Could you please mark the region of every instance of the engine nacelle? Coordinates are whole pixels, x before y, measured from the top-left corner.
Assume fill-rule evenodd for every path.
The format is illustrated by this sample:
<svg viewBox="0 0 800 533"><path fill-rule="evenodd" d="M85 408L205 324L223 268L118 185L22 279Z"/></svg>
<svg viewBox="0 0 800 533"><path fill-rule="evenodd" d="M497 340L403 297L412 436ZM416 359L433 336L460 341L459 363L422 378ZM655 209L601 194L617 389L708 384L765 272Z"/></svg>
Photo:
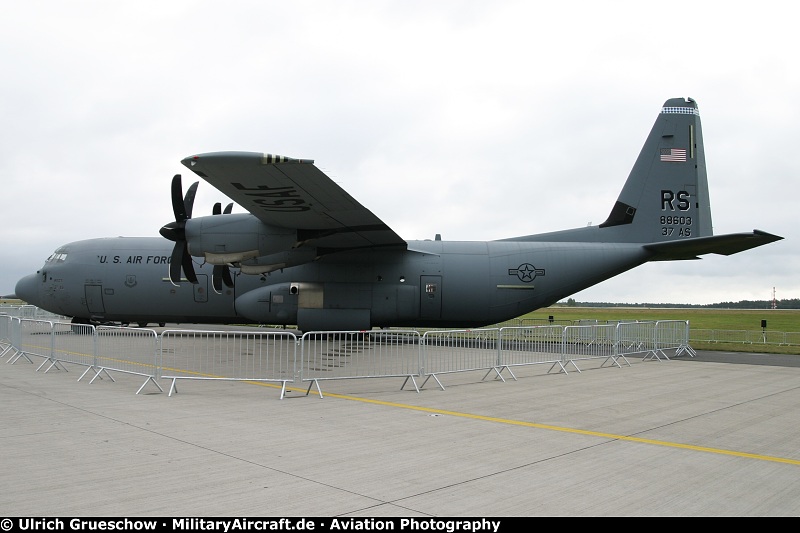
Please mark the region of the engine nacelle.
<svg viewBox="0 0 800 533"><path fill-rule="evenodd" d="M216 265L235 263L258 257L292 250L297 243L296 230L266 225L250 214L243 213L239 214L225 214L187 219L185 227L186 239L189 251L192 256L203 257L208 263Z"/></svg>

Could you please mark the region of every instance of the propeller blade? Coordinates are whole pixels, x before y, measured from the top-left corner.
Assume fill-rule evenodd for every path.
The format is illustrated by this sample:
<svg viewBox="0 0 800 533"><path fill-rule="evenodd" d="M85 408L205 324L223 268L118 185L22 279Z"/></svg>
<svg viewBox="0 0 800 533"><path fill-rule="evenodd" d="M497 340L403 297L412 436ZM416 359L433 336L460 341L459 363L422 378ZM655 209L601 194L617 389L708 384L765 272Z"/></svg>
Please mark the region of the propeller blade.
<svg viewBox="0 0 800 533"><path fill-rule="evenodd" d="M222 290L222 273L225 267L224 265L214 265L213 269L212 278L212 285L214 290L217 294L221 294Z"/></svg>
<svg viewBox="0 0 800 533"><path fill-rule="evenodd" d="M188 245L185 239L185 229L186 221L190 219L199 182L195 182L190 186L185 195L182 195L182 188L181 175L177 174L172 178L171 189L171 197L175 221L165 225L160 229L160 234L166 238L175 242L170 261L169 270L169 277L171 282L176 285L181 282L181 269L188 281L194 284L198 283L197 277L195 273L192 260L188 250Z"/></svg>
<svg viewBox="0 0 800 533"><path fill-rule="evenodd" d="M212 278L212 285L216 293L221 294L223 284L228 287L233 288L233 279L228 265L215 265L213 269Z"/></svg>
<svg viewBox="0 0 800 533"><path fill-rule="evenodd" d="M180 222L191 218L194 201L199 182L194 182L189 188L184 196L182 196L182 190L181 175L177 174L173 178L171 186L171 195L174 213L176 221Z"/></svg>
<svg viewBox="0 0 800 533"><path fill-rule="evenodd" d="M198 280L194 270L193 263L191 256L188 251L188 248L185 240L182 244L183 248L182 253L182 262L183 272L186 278L189 282L193 284L197 284Z"/></svg>
<svg viewBox="0 0 800 533"><path fill-rule="evenodd" d="M159 232L162 236L169 240L176 242L182 238L183 234L183 228L176 222L170 222L161 228Z"/></svg>
<svg viewBox="0 0 800 533"><path fill-rule="evenodd" d="M225 214L229 214L232 212L233 204L234 203L230 203L225 207L224 211L222 210L220 201L214 204L212 212L213 215Z"/></svg>
<svg viewBox="0 0 800 533"><path fill-rule="evenodd" d="M194 182L187 191L183 201L186 215L186 219L190 219L192 214L193 206L194 201L199 182Z"/></svg>
<svg viewBox="0 0 800 533"><path fill-rule="evenodd" d="M174 216L176 221L180 222L187 219L182 191L181 178L181 174L177 174L172 178L171 189L171 197Z"/></svg>
<svg viewBox="0 0 800 533"><path fill-rule="evenodd" d="M226 264L222 271L222 280L225 285L232 288L234 284L230 269Z"/></svg>
<svg viewBox="0 0 800 533"><path fill-rule="evenodd" d="M183 248L181 243L176 242L171 256L169 268L169 277L172 284L177 285L181 280L182 252Z"/></svg>

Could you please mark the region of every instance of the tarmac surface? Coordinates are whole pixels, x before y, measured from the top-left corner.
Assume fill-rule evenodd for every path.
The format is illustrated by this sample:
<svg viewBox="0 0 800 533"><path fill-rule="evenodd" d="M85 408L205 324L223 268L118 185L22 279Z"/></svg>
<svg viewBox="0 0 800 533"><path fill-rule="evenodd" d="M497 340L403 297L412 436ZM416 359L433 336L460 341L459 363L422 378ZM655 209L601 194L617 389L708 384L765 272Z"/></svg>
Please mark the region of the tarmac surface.
<svg viewBox="0 0 800 533"><path fill-rule="evenodd" d="M37 371L38 361L0 359L0 516L146 516L449 517L572 516L799 516L800 507L800 357L700 352L698 357L643 361L633 358L621 368L583 363L580 372L551 373L542 365L514 369L517 380L482 379L484 371L444 376L445 390L428 386L417 392L400 378L339 380L324 383L324 399L297 386L281 400L276 383L182 381L172 396L150 384L137 396L142 377L115 373L114 379L77 380L83 369L69 367Z"/></svg>

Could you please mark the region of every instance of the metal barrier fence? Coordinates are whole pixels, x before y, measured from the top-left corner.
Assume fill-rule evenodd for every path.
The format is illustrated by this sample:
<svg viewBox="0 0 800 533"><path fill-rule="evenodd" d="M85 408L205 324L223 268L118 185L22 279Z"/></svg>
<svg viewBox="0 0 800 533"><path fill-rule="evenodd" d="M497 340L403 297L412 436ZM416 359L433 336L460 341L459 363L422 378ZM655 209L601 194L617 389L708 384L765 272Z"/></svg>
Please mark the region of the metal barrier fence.
<svg viewBox="0 0 800 533"><path fill-rule="evenodd" d="M674 350L674 356L679 356L685 353L693 357L696 353L689 344L690 328L689 321L661 321L656 323L655 334L655 344L654 349L657 355L655 356L667 357L665 350Z"/></svg>
<svg viewBox="0 0 800 533"><path fill-rule="evenodd" d="M500 334L501 342L499 348L501 352L501 371L505 369L513 376L513 367L541 364L551 364L549 372L558 364L563 372L567 372L562 363L564 350L563 346L565 325L541 325L540 326L514 327L501 328Z"/></svg>
<svg viewBox="0 0 800 533"><path fill-rule="evenodd" d="M601 367L610 361L621 369L620 360L630 365L626 355L641 353L644 359L669 359L666 352L694 355L688 344L689 327L687 321L668 321L564 326L560 325L520 326L466 330L427 331L424 335L412 330L382 330L343 332L308 332L299 339L291 332L168 330L158 333L153 329L81 325L0 316L0 335L9 340L1 355L13 353L6 362L14 363L23 358L32 363L31 355L45 359L36 370L57 368L66 371L65 363L87 367L78 380L93 372L91 383L104 376L114 381L112 371L145 377L136 394L151 382L161 391L160 379L171 379L169 397L177 391L177 380L216 380L270 382L280 383L280 397L284 399L287 384L307 384L306 395L314 385L322 398L321 382L328 380L399 377L405 378L401 390L410 382L418 393L432 377L443 391L441 376L448 374L475 371L484 372L483 381L492 373L495 379L503 381L505 371L516 381L513 368L529 365L549 364L548 373L557 368L565 374L569 365L581 373L578 361L603 359ZM415 379L419 377L426 378L420 387Z"/></svg>
<svg viewBox="0 0 800 533"><path fill-rule="evenodd" d="M141 328L98 326L96 330L96 349L97 363L93 368L95 375L92 381L100 374L105 374L110 376L109 371L119 372L146 377L145 381L137 391L138 395L148 383L153 383L159 390L164 392L157 380L160 376L159 349L160 338L155 331Z"/></svg>
<svg viewBox="0 0 800 533"><path fill-rule="evenodd" d="M445 390L438 376L442 374L473 371L486 371L485 377L494 370L497 376L504 381L501 374L502 366L500 359L498 345L501 328L485 328L487 329L464 330L426 331L422 338L423 355L419 373L426 376L422 386L424 386L432 376L442 390Z"/></svg>
<svg viewBox="0 0 800 533"><path fill-rule="evenodd" d="M76 364L87 367L87 370L97 366L98 362L97 351L97 336L95 327L91 325L82 325L59 322L51 322L53 340L52 345L52 360L51 367L58 366L60 362Z"/></svg>
<svg viewBox="0 0 800 533"><path fill-rule="evenodd" d="M0 304L0 314L18 318L25 318L43 320L62 320L66 318L62 315L55 314L32 305L18 305Z"/></svg>
<svg viewBox="0 0 800 533"><path fill-rule="evenodd" d="M630 322L618 324L617 345L617 350L621 353L625 354L646 353L645 358L650 358L656 356L655 345L655 322Z"/></svg>
<svg viewBox="0 0 800 533"><path fill-rule="evenodd" d="M0 358L4 357L14 349L11 341L11 316L0 314Z"/></svg>
<svg viewBox="0 0 800 533"><path fill-rule="evenodd" d="M0 348L3 348L0 352L0 358L16 355L19 351L17 347L20 345L19 330L19 326L13 322L19 320L8 315L0 314Z"/></svg>
<svg viewBox="0 0 800 533"><path fill-rule="evenodd" d="M563 359L579 371L576 361L581 360L599 358L605 358L604 364L610 359L616 366L620 366L617 360L619 355L614 351L619 349L620 344L616 341L621 332L620 325L599 324L596 325L566 326L564 333L564 342L562 346Z"/></svg>
<svg viewBox="0 0 800 533"><path fill-rule="evenodd" d="M177 391L176 383L178 379L271 382L281 383L281 400L285 396L286 384L296 380L295 370L297 366L296 358L298 339L293 333L257 332L166 330L161 335L161 357L159 366L162 373L161 378L171 380L169 395Z"/></svg>
<svg viewBox="0 0 800 533"><path fill-rule="evenodd" d="M16 329L13 340L16 353L8 362L13 363L23 358L33 364L30 356L39 357L44 359L37 369L38 371L49 362L48 371L59 362L53 357L54 349L54 341L52 333L54 323L30 319L12 318L12 328Z"/></svg>
<svg viewBox="0 0 800 533"><path fill-rule="evenodd" d="M302 336L299 374L302 381L309 383L307 393L315 386L320 397L322 397L320 382L325 380L388 377L401 377L405 378L401 390L410 380L419 393L415 377L420 375L420 335L418 331L396 330L376 330L370 331L335 332L308 332Z"/></svg>

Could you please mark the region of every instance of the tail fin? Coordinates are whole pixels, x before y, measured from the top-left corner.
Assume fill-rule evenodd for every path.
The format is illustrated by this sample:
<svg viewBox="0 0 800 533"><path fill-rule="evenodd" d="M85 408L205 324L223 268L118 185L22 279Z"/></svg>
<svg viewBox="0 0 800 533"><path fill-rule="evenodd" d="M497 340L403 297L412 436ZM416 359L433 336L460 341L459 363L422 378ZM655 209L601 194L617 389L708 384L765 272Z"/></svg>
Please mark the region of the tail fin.
<svg viewBox="0 0 800 533"><path fill-rule="evenodd" d="M702 254L712 253L728 255L776 241L783 238L761 231L714 236L713 231L701 125L697 103L692 99L674 98L666 101L607 220L600 225L508 239L512 241L632 243L639 243L652 254L651 261L693 259Z"/></svg>
<svg viewBox="0 0 800 533"><path fill-rule="evenodd" d="M700 117L696 102L691 99L675 98L666 101L607 220L599 227L615 234L613 240L648 243L711 236L713 232Z"/></svg>

